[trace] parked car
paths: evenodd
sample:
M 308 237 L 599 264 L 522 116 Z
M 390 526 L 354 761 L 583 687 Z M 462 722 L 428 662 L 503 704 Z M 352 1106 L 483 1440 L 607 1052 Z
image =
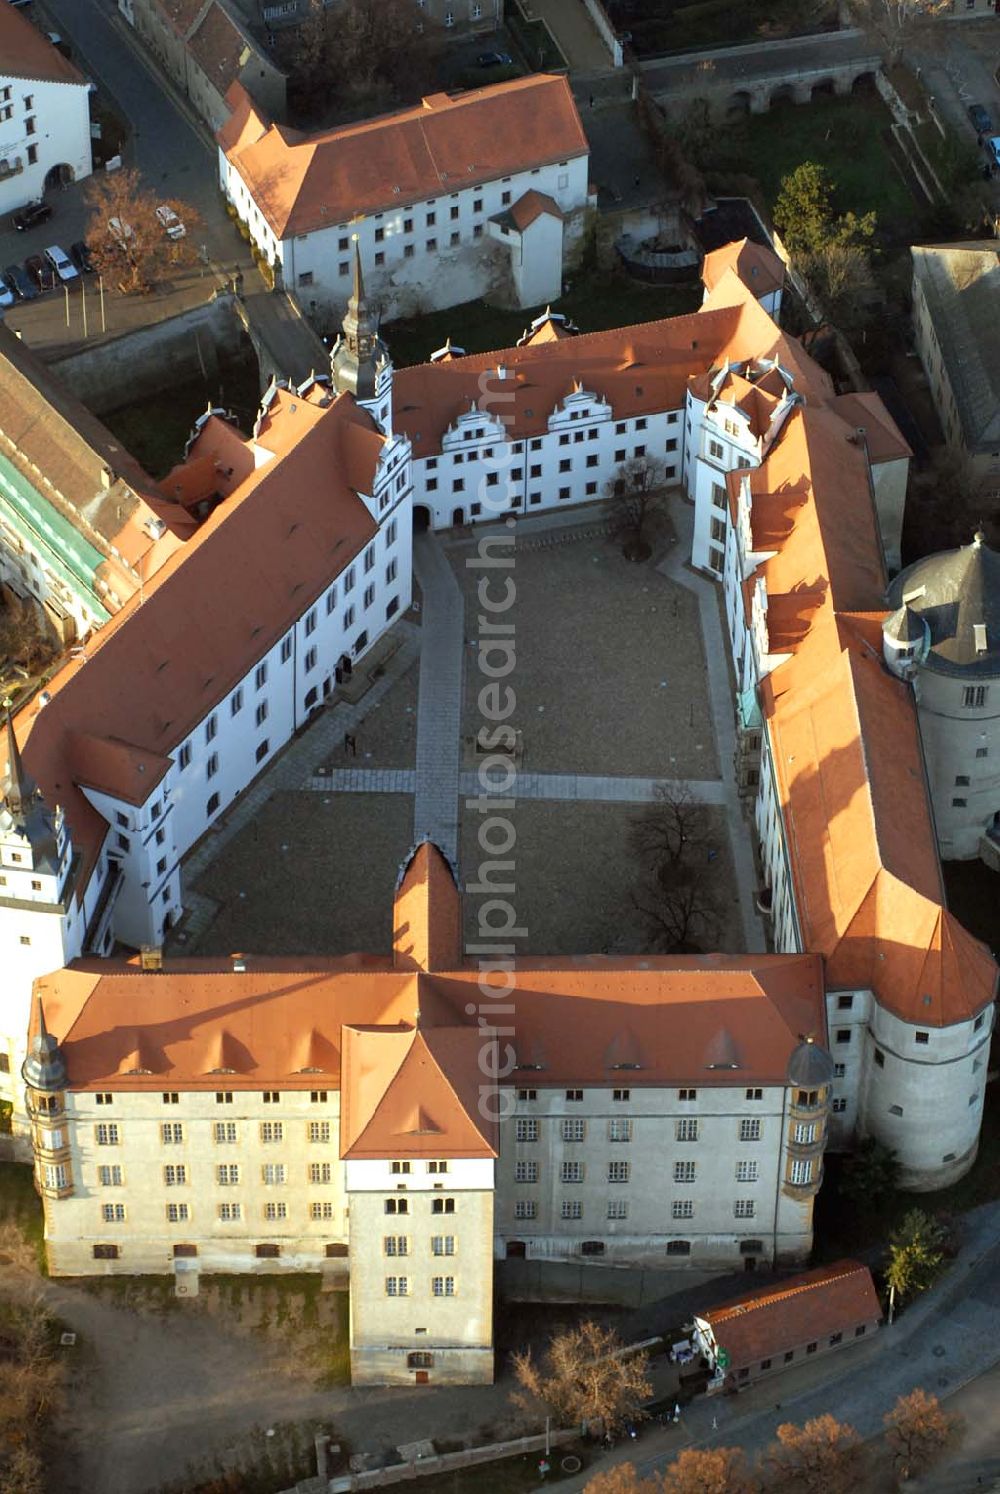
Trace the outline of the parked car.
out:
M 27 258 L 24 263 L 25 271 L 40 292 L 48 291 L 53 288 L 56 282 L 56 277 L 54 272 L 41 255 L 34 255 Z
M 8 265 L 3 272 L 3 280 L 19 299 L 27 301 L 37 298 L 39 291 L 31 279 L 20 265 Z
M 0 310 L 6 310 L 15 305 L 17 298 L 6 282 L 0 279 Z
M 968 114 L 973 126 L 980 135 L 987 135 L 992 134 L 993 126 L 992 118 L 986 108 L 977 102 L 968 107 Z
M 992 164 L 997 167 L 1000 167 L 1000 136 L 994 136 L 986 140 L 985 144 L 985 148 Z
M 79 278 L 79 271 L 66 254 L 58 245 L 46 247 L 44 256 L 48 264 L 61 282 L 72 282 Z
M 122 247 L 133 234 L 132 226 L 116 216 L 108 220 L 107 228 L 111 236 Z
M 171 207 L 162 203 L 155 211 L 156 217 L 169 239 L 176 240 L 182 238 L 186 235 L 186 227 Z
M 23 232 L 45 223 L 52 215 L 53 209 L 42 200 L 38 199 L 31 202 L 12 216 L 12 225 L 15 230 Z
M 89 274 L 93 273 L 94 267 L 88 246 L 84 240 L 72 242 L 70 249 L 70 255 L 74 263 L 81 272 Z
M 489 68 L 495 66 L 512 65 L 512 58 L 509 53 L 498 51 L 480 53 L 475 61 L 479 68 Z

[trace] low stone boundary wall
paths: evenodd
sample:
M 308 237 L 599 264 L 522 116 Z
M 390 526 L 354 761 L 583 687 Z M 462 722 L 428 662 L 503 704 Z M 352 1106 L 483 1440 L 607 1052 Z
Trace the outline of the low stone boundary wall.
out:
M 544 1453 L 547 1443 L 552 1450 L 578 1440 L 579 1433 L 575 1429 L 551 1431 L 547 1439 L 544 1433 L 500 1443 L 425 1458 L 360 1473 L 338 1475 L 327 1482 L 327 1494 L 353 1494 L 358 1491 L 388 1487 L 426 1476 L 477 1466 L 528 1453 Z
M 211 300 L 184 313 L 104 341 L 52 363 L 51 367 L 94 414 L 99 416 L 136 401 L 167 391 L 173 384 L 199 377 L 210 379 L 217 374 L 220 358 L 239 354 L 245 334 L 235 312 L 232 292 L 221 292 Z
M 600 0 L 584 0 L 584 5 L 601 37 L 608 49 L 613 67 L 620 68 L 623 64 L 623 46 Z

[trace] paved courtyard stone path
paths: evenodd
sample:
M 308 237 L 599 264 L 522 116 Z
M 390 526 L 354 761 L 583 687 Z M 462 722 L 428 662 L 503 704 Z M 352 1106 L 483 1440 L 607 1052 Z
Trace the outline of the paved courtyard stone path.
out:
M 464 658 L 464 600 L 451 567 L 437 538 L 430 532 L 414 535 L 413 558 L 414 572 L 422 593 L 422 639 L 417 730 L 416 778 L 414 812 L 414 842 L 429 836 L 457 863 L 458 852 L 458 805 Z
M 604 802 L 649 803 L 655 799 L 657 786 L 665 782 L 674 790 L 685 790 L 695 802 L 726 806 L 725 785 L 719 780 L 666 780 L 635 776 L 611 776 L 535 773 L 520 773 L 508 789 L 504 775 L 464 771 L 458 775 L 458 790 L 463 798 L 491 788 L 513 799 Z M 314 792 L 415 793 L 419 774 L 411 770 L 359 769 L 336 770 L 328 775 L 313 775 L 306 786 Z

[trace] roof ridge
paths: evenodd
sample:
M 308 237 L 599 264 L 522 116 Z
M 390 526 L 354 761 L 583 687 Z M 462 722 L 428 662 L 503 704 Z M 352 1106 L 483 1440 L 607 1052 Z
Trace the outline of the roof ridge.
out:
M 733 1318 L 743 1317 L 754 1311 L 807 1293 L 827 1285 L 833 1281 L 845 1280 L 869 1269 L 863 1263 L 851 1261 L 849 1269 L 838 1270 L 834 1267 L 819 1268 L 827 1274 L 794 1285 L 777 1289 L 765 1288 L 759 1296 L 744 1299 L 718 1309 L 710 1309 L 706 1316 L 710 1318 L 715 1314 L 714 1322 L 721 1324 Z

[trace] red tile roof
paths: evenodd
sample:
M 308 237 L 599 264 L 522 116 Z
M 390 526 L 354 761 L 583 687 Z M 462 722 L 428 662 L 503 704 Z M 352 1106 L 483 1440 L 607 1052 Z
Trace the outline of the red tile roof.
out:
M 0 5 L 0 81 L 9 78 L 85 86 L 86 80 L 77 69 L 17 7 L 8 2 Z
M 708 290 L 712 290 L 727 270 L 733 269 L 758 298 L 783 288 L 785 277 L 785 265 L 778 255 L 767 247 L 745 239 L 733 241 L 705 255 L 701 273 L 702 280 Z
M 547 214 L 561 219 L 564 215 L 557 202 L 550 196 L 534 190 L 528 190 L 510 207 L 510 217 L 518 231 L 523 233 L 538 217 Z
M 535 74 L 456 95 L 436 94 L 409 109 L 312 135 L 273 125 L 251 141 L 246 102 L 233 96 L 239 124 L 226 123 L 218 134 L 220 145 L 243 179 L 253 199 L 278 239 L 309 233 L 380 209 L 432 198 L 533 167 L 589 153 L 589 148 L 566 77 Z
M 137 762 L 163 759 L 276 641 L 375 534 L 376 526 L 356 490 L 372 491 L 376 459 L 384 443 L 369 416 L 344 395 L 318 413 L 307 401 L 280 390 L 260 431 L 264 444 L 272 435 L 284 454 L 254 469 L 138 594 L 89 642 L 83 655 L 66 663 L 48 684 L 49 704 L 32 703 L 18 714 L 16 728 L 25 763 L 50 805 L 62 804 L 76 849 L 84 854 L 83 881 L 90 873 L 108 827 L 76 785 L 94 777 L 105 790 L 132 802 L 139 792 Z M 93 739 L 108 743 L 98 763 Z M 318 469 L 328 475 L 322 486 L 314 480 Z
M 731 1372 L 813 1342 L 822 1342 L 838 1332 L 852 1338 L 855 1327 L 877 1323 L 883 1316 L 869 1268 L 858 1262 L 847 1260 L 803 1274 L 774 1286 L 768 1286 L 695 1316 L 696 1323 L 707 1325 L 717 1346 L 728 1352 Z

